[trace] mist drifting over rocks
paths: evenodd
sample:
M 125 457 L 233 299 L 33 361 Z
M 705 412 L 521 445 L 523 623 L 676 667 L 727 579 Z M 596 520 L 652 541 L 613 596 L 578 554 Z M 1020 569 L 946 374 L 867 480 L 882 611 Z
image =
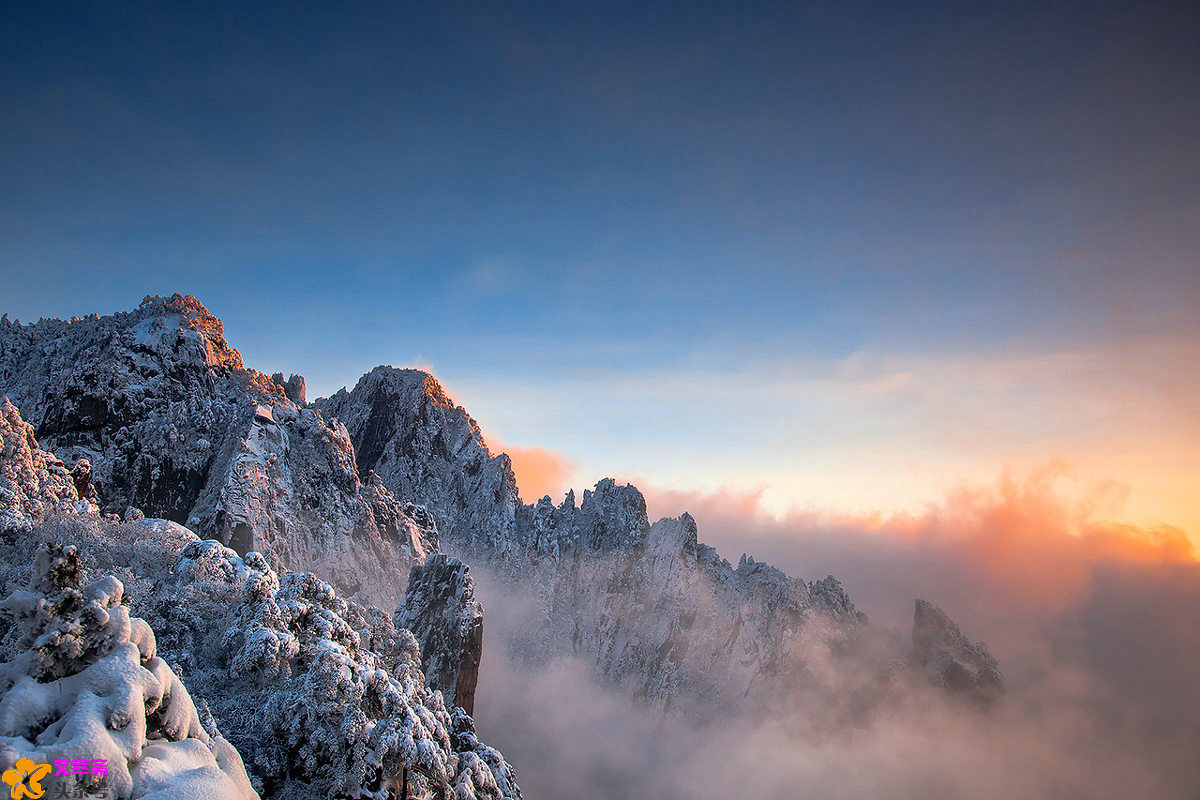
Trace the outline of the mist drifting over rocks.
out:
M 845 552 L 823 554 L 857 570 L 847 582 L 877 579 L 883 571 L 911 569 L 906 558 L 932 559 L 926 570 L 958 568 L 961 572 L 938 585 L 928 573 L 893 576 L 900 582 L 918 580 L 953 600 L 972 590 L 971 617 L 996 621 L 988 643 L 1004 667 L 1006 695 L 985 711 L 916 680 L 864 710 L 844 706 L 862 690 L 863 676 L 844 663 L 824 673 L 826 691 L 798 708 L 763 709 L 709 718 L 658 713 L 629 702 L 628 692 L 597 685 L 585 660 L 566 656 L 530 670 L 519 660 L 489 661 L 481 675 L 476 720 L 517 763 L 553 761 L 557 768 L 522 773 L 529 796 L 635 797 L 641 794 L 710 798 L 737 796 L 792 797 L 799 791 L 834 797 L 1194 797 L 1200 787 L 1200 769 L 1193 758 L 1200 744 L 1200 696 L 1192 671 L 1200 656 L 1195 609 L 1200 607 L 1200 568 L 1164 553 L 1162 562 L 1077 564 L 1089 572 L 1086 590 L 1057 604 L 1035 595 L 1017 603 L 1005 581 L 1020 582 L 1020 570 L 979 581 L 969 560 L 934 559 L 934 553 L 894 556 L 916 544 L 881 540 L 879 561 L 861 559 L 860 543 L 843 529 Z M 491 639 L 524 636 L 526 610 L 523 599 L 480 579 L 479 595 L 488 606 Z M 762 519 L 745 518 L 744 526 L 766 525 Z M 522 724 L 528 714 L 536 714 L 537 726 Z M 979 508 L 977 523 L 989 516 L 988 508 Z M 857 536 L 879 537 L 864 526 Z M 831 533 L 810 529 L 813 538 Z
M 1109 525 L 1058 501 L 1051 476 L 1006 477 L 994 491 L 963 491 L 922 516 L 875 520 L 765 517 L 748 496 L 671 494 L 604 479 L 578 497 L 524 501 L 508 455 L 493 452 L 476 422 L 425 371 L 379 367 L 334 396 L 308 402 L 303 378 L 248 370 L 200 301 L 180 296 L 148 299 L 133 313 L 0 327 L 0 393 L 5 394 L 0 502 L 7 592 L 26 585 L 36 545 L 76 546 L 86 568 L 119 577 L 132 608 L 151 625 L 179 678 L 241 754 L 252 789 L 264 797 L 387 797 L 406 781 L 419 795 L 467 798 L 654 797 L 1189 797 L 1200 793 L 1200 697 L 1190 668 L 1200 657 L 1194 609 L 1200 606 L 1200 575 L 1189 543 L 1180 531 Z M 14 657 L 10 624 L 4 658 Z

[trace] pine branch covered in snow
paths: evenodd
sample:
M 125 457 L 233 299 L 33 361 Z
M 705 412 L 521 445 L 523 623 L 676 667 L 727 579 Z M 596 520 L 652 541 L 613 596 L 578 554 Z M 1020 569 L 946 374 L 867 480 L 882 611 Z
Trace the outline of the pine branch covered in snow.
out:
M 105 761 L 104 777 L 91 774 L 84 780 L 107 788 L 118 798 L 210 797 L 256 799 L 237 751 L 222 738 L 205 730 L 186 688 L 156 652 L 155 634 L 145 621 L 130 615 L 121 582 L 111 576 L 84 584 L 74 547 L 40 549 L 36 576 L 29 589 L 12 593 L 0 608 L 16 619 L 18 656 L 0 666 L 0 768 L 13 769 L 22 758 L 39 764 L 65 760 Z

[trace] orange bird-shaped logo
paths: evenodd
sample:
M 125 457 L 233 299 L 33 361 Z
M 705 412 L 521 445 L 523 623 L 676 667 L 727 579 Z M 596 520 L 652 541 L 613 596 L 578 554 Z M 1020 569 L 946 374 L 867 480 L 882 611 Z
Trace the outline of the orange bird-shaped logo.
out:
M 16 762 L 16 769 L 9 769 L 4 772 L 2 778 L 4 783 L 10 785 L 10 797 L 16 800 L 27 798 L 34 800 L 42 798 L 45 792 L 39 783 L 52 771 L 52 766 L 48 764 L 38 764 L 23 756 Z

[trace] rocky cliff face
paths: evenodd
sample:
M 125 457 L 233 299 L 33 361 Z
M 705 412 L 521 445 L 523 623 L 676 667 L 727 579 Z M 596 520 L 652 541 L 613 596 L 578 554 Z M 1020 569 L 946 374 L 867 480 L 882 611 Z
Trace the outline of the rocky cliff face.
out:
M 635 488 L 604 479 L 575 506 L 571 497 L 556 507 L 546 498 L 519 513 L 515 534 L 523 541 L 536 541 L 537 557 L 527 566 L 507 562 L 500 567 L 533 606 L 530 616 L 540 621 L 521 645 L 526 656 L 549 657 L 566 648 L 593 661 L 598 673 L 610 681 L 631 684 L 637 697 L 666 708 L 686 698 L 690 703 L 715 710 L 725 705 L 775 701 L 791 692 L 809 671 L 806 654 L 812 648 L 838 647 L 853 640 L 866 622 L 833 578 L 813 585 L 745 556 L 736 568 L 698 540 L 695 522 L 688 514 L 648 524 L 643 496 Z
M 499 752 L 480 741 L 469 716 L 426 682 L 417 638 L 380 611 L 343 599 L 332 586 L 311 573 L 277 574 L 259 552 L 244 557 L 173 522 L 130 515 L 123 521 L 80 499 L 70 471 L 42 448 L 10 403 L 0 426 L 0 472 L 11 508 L 0 536 L 0 596 L 12 591 L 0 617 L 0 767 L 56 758 L 108 758 L 116 792 L 131 797 L 283 797 L 301 800 L 328 798 L 454 797 L 463 800 L 520 800 L 514 773 Z M 430 645 L 463 643 L 465 650 L 429 651 L 430 665 L 461 664 L 453 689 L 473 694 L 482 632 L 481 624 L 463 628 L 479 635 L 460 637 L 460 617 L 482 616 L 463 566 L 437 555 L 405 605 Z M 397 510 L 426 536 L 437 535 L 427 511 L 411 504 Z M 86 585 L 87 572 L 109 576 Z
M 273 566 L 314 571 L 351 597 L 390 609 L 401 596 L 408 568 L 442 545 L 449 554 L 485 569 L 531 606 L 515 649 L 532 660 L 568 653 L 586 658 L 605 681 L 631 684 L 636 695 L 665 709 L 687 697 L 707 708 L 750 702 L 775 703 L 821 691 L 822 673 L 855 664 L 869 694 L 909 656 L 903 647 L 871 628 L 833 577 L 808 583 L 746 556 L 735 566 L 698 541 L 695 522 L 687 515 L 650 524 L 638 489 L 603 479 L 578 502 L 572 492 L 557 506 L 548 497 L 523 504 L 508 456 L 491 453 L 476 422 L 427 373 L 379 366 L 353 387 L 305 407 L 301 380 L 249 371 L 223 337 L 220 323 L 191 297 L 149 298 L 135 312 L 66 322 L 51 320 L 28 326 L 0 323 L 0 389 L 30 408 L 29 419 L 60 458 L 89 458 L 103 506 L 116 511 L 132 504 L 224 542 L 238 552 L 262 551 Z M 451 680 L 435 669 L 437 683 Z
M 430 686 L 441 690 L 453 704 L 460 707 L 468 714 L 472 714 L 483 648 L 483 608 L 474 595 L 474 583 L 469 573 L 469 567 L 457 559 L 441 554 L 430 554 L 425 564 L 412 566 L 404 600 L 396 609 L 394 620 L 396 627 L 412 631 L 425 656 L 423 669 Z
M 394 495 L 426 505 L 437 519 L 439 531 L 462 552 L 496 554 L 518 560 L 524 556 L 512 534 L 520 502 L 510 459 L 504 454 L 492 455 L 478 426 L 464 409 L 452 402 L 435 379 L 423 371 L 380 366 L 361 378 L 353 391 L 342 390 L 331 397 L 315 400 L 313 406 L 346 430 L 353 444 L 359 475 L 375 472 Z
M 548 496 L 531 505 L 521 502 L 511 464 L 504 454 L 492 455 L 476 423 L 447 397 L 431 376 L 419 371 L 379 367 L 353 387 L 314 404 L 345 427 L 355 447 L 360 472 L 373 470 L 395 494 L 422 502 L 436 517 L 444 548 L 467 561 L 485 567 L 532 606 L 516 648 L 525 657 L 537 660 L 565 653 L 584 656 L 606 681 L 631 684 L 636 695 L 665 709 L 682 700 L 711 709 L 749 702 L 771 703 L 819 690 L 821 671 L 814 666 L 831 658 L 862 659 L 867 649 L 880 668 L 869 672 L 868 683 L 904 661 L 904 650 L 871 630 L 834 577 L 809 583 L 745 556 L 736 567 L 698 541 L 695 522 L 687 515 L 650 524 L 643 495 L 634 487 L 603 479 L 578 502 L 572 492 L 556 507 Z
M 261 551 L 279 568 L 315 570 L 337 583 L 346 594 L 369 602 L 393 603 L 402 591 L 408 567 L 439 547 L 431 532 L 414 521 L 381 482 L 356 469 L 354 451 L 344 427 L 327 423 L 319 412 L 304 406 L 303 378 L 273 379 L 244 367 L 239 354 L 224 340 L 222 324 L 192 297 L 149 297 L 133 312 L 22 325 L 0 322 L 0 390 L 12 399 L 45 447 L 70 463 L 86 458 L 104 510 L 120 513 L 132 505 L 150 516 L 173 520 L 242 552 Z
M 52 454 L 40 448 L 35 438 L 33 428 L 22 419 L 18 409 L 5 396 L 0 402 L 0 536 L 12 536 L 27 532 L 55 509 L 63 505 L 85 509 L 94 505 L 95 492 L 90 483 L 91 473 L 90 463 L 85 459 L 78 461 L 71 470 Z
M 919 598 L 915 603 L 914 621 L 912 632 L 913 657 L 916 664 L 924 673 L 932 685 L 946 688 L 986 704 L 994 703 L 1004 692 L 1004 683 L 996 661 L 982 643 L 973 643 L 962 634 L 958 627 L 942 610 Z

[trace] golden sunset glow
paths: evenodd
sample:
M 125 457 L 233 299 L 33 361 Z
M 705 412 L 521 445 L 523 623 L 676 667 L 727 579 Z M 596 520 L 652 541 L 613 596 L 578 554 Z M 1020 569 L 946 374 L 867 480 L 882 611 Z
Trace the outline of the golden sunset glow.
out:
M 37 764 L 56 764 L 45 794 L 298 800 L 453 797 L 457 800 L 1015 800 L 1200 800 L 1200 3 L 1192 1 L 661 3 L 93 3 L 7 3 L 0 40 L 0 774 L 14 786 Z M 112 760 L 111 783 L 59 769 L 75 748 Z

